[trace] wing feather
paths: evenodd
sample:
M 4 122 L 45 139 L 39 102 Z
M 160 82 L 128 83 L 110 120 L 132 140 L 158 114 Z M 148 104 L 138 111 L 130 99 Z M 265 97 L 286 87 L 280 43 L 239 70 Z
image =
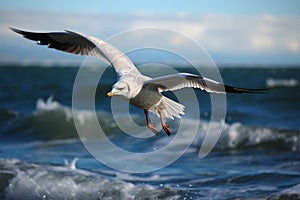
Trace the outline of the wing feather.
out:
M 40 45 L 46 45 L 51 48 L 70 53 L 75 54 L 95 57 L 107 63 L 112 65 L 119 76 L 122 76 L 129 73 L 133 73 L 140 74 L 140 73 L 130 59 L 123 53 L 115 47 L 111 45 L 104 41 L 94 37 L 89 36 L 85 36 L 71 31 L 59 32 L 40 33 L 34 32 L 30 32 L 12 28 L 10 29 L 28 39 L 35 41 Z
M 157 90 L 160 92 L 167 91 L 171 91 L 180 89 L 185 88 L 198 88 L 207 92 L 212 93 L 257 93 L 265 91 L 265 89 L 250 89 L 234 87 L 226 85 L 224 85 L 218 82 L 211 79 L 196 75 L 187 73 L 177 73 L 179 74 L 175 74 L 161 77 L 152 79 L 145 82 L 144 83 L 144 87 L 146 87 Z

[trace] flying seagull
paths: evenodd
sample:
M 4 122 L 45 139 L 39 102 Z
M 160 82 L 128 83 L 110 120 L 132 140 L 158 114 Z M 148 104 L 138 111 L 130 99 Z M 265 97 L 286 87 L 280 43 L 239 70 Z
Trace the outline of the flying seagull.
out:
M 163 95 L 162 92 L 176 90 L 188 87 L 193 88 L 198 88 L 210 93 L 254 93 L 261 92 L 263 89 L 250 89 L 234 87 L 226 85 L 205 77 L 188 73 L 180 73 L 154 78 L 149 77 L 142 74 L 139 71 L 128 57 L 118 49 L 112 45 L 100 39 L 91 36 L 87 36 L 66 30 L 65 32 L 50 32 L 46 33 L 30 32 L 11 28 L 12 31 L 22 35 L 26 38 L 35 41 L 40 45 L 46 45 L 51 48 L 75 54 L 95 57 L 113 66 L 118 76 L 118 80 L 113 86 L 111 91 L 107 93 L 108 98 L 117 95 L 122 96 L 135 106 L 144 110 L 146 118 L 147 125 L 153 133 L 158 134 L 157 130 L 151 122 L 148 113 L 150 111 L 158 116 L 160 119 L 162 127 L 168 136 L 172 135 L 170 129 L 164 118 L 174 119 L 174 117 L 179 118 L 185 114 L 184 111 L 185 106 Z

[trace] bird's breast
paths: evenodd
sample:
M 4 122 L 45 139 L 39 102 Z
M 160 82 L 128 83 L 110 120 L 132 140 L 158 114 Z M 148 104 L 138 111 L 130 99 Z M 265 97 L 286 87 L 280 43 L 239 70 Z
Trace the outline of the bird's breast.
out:
M 130 103 L 136 106 L 137 107 L 148 110 L 155 105 L 159 103 L 162 97 L 162 95 L 156 91 L 148 90 L 146 90 L 142 89 L 136 96 L 130 99 Z

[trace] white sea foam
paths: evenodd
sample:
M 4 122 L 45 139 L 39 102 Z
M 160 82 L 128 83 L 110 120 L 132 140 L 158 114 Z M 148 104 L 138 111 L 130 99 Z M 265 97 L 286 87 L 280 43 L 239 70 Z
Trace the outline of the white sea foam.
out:
M 53 96 L 51 96 L 45 101 L 42 99 L 38 99 L 36 104 L 36 108 L 37 110 L 35 114 L 41 113 L 46 111 L 50 111 L 57 112 L 57 111 L 62 112 L 65 116 L 67 121 L 70 121 L 72 118 L 72 113 L 70 109 L 68 107 L 64 106 L 58 102 L 53 99 Z
M 50 96 L 47 100 L 39 99 L 37 101 L 36 106 L 36 110 L 35 114 L 39 114 L 47 112 L 52 112 L 52 114 L 56 114 L 60 113 L 63 117 L 64 116 L 66 121 L 74 120 L 74 116 L 80 125 L 84 125 L 88 123 L 89 123 L 89 121 L 93 116 L 94 115 L 93 110 L 77 109 L 72 109 L 71 107 L 64 105 L 59 102 L 54 100 L 52 96 Z M 98 111 L 97 111 L 96 115 L 106 116 L 107 114 L 106 112 Z
M 280 79 L 268 78 L 266 81 L 266 86 L 271 88 L 274 87 L 294 87 L 299 85 L 297 84 L 299 84 L 297 80 L 292 78 L 293 79 Z
M 78 160 L 78 159 L 76 156 L 69 164 L 68 160 L 64 160 L 65 166 L 70 168 L 72 170 L 76 170 L 76 163 Z
M 41 165 L 25 163 L 17 160 L 0 159 L 0 173 L 4 171 L 8 171 L 13 175 L 6 180 L 9 182 L 6 187 L 3 198 L 7 199 L 75 199 L 137 199 L 142 198 L 153 199 L 157 198 L 162 199 L 177 199 L 179 195 L 167 188 L 157 189 L 149 185 L 138 186 L 131 183 L 110 178 L 102 176 L 98 174 L 83 170 L 73 169 L 71 171 L 69 166 L 61 166 Z
M 299 152 L 300 150 L 300 140 L 299 136 L 300 132 L 295 130 L 296 131 L 289 130 L 279 129 L 264 127 L 246 126 L 241 123 L 236 122 L 232 124 L 224 123 L 223 129 L 220 137 L 214 148 L 217 149 L 229 149 L 253 147 L 259 146 L 268 148 L 268 145 L 275 147 L 288 149 L 292 151 Z M 203 139 L 207 131 L 209 124 L 212 128 L 220 126 L 220 122 L 212 122 L 202 121 L 198 135 L 194 142 L 193 147 L 199 148 L 202 145 Z M 215 138 L 215 134 L 212 130 L 206 137 Z M 180 134 L 186 134 L 188 138 L 188 126 L 185 133 L 177 133 Z M 194 123 L 192 119 L 190 123 Z M 207 139 L 209 142 L 210 138 Z
M 241 123 L 237 123 L 229 124 L 225 123 L 223 129 L 221 136 L 216 144 L 215 148 L 220 149 L 228 149 L 249 147 L 262 146 L 266 144 L 278 146 L 275 144 L 281 144 L 280 148 L 284 148 L 289 149 L 296 152 L 300 151 L 300 147 L 299 132 L 295 131 L 290 131 L 270 128 L 262 127 L 256 127 L 246 126 Z
M 64 105 L 54 100 L 53 96 L 50 96 L 47 100 L 39 99 L 37 100 L 36 107 L 37 110 L 36 113 L 42 113 L 47 111 L 58 112 L 64 114 L 66 120 L 68 121 L 72 119 L 73 119 L 73 117 L 72 108 Z M 92 111 L 88 110 L 76 110 L 75 108 L 74 112 L 75 111 L 74 115 L 78 120 L 80 124 L 85 124 L 88 120 L 92 114 Z

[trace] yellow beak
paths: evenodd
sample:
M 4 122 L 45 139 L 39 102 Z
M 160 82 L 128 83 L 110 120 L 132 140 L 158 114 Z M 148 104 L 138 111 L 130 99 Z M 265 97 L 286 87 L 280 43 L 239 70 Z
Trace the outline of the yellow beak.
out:
M 113 95 L 113 93 L 112 92 L 108 92 L 107 95 L 107 97 L 112 97 Z

